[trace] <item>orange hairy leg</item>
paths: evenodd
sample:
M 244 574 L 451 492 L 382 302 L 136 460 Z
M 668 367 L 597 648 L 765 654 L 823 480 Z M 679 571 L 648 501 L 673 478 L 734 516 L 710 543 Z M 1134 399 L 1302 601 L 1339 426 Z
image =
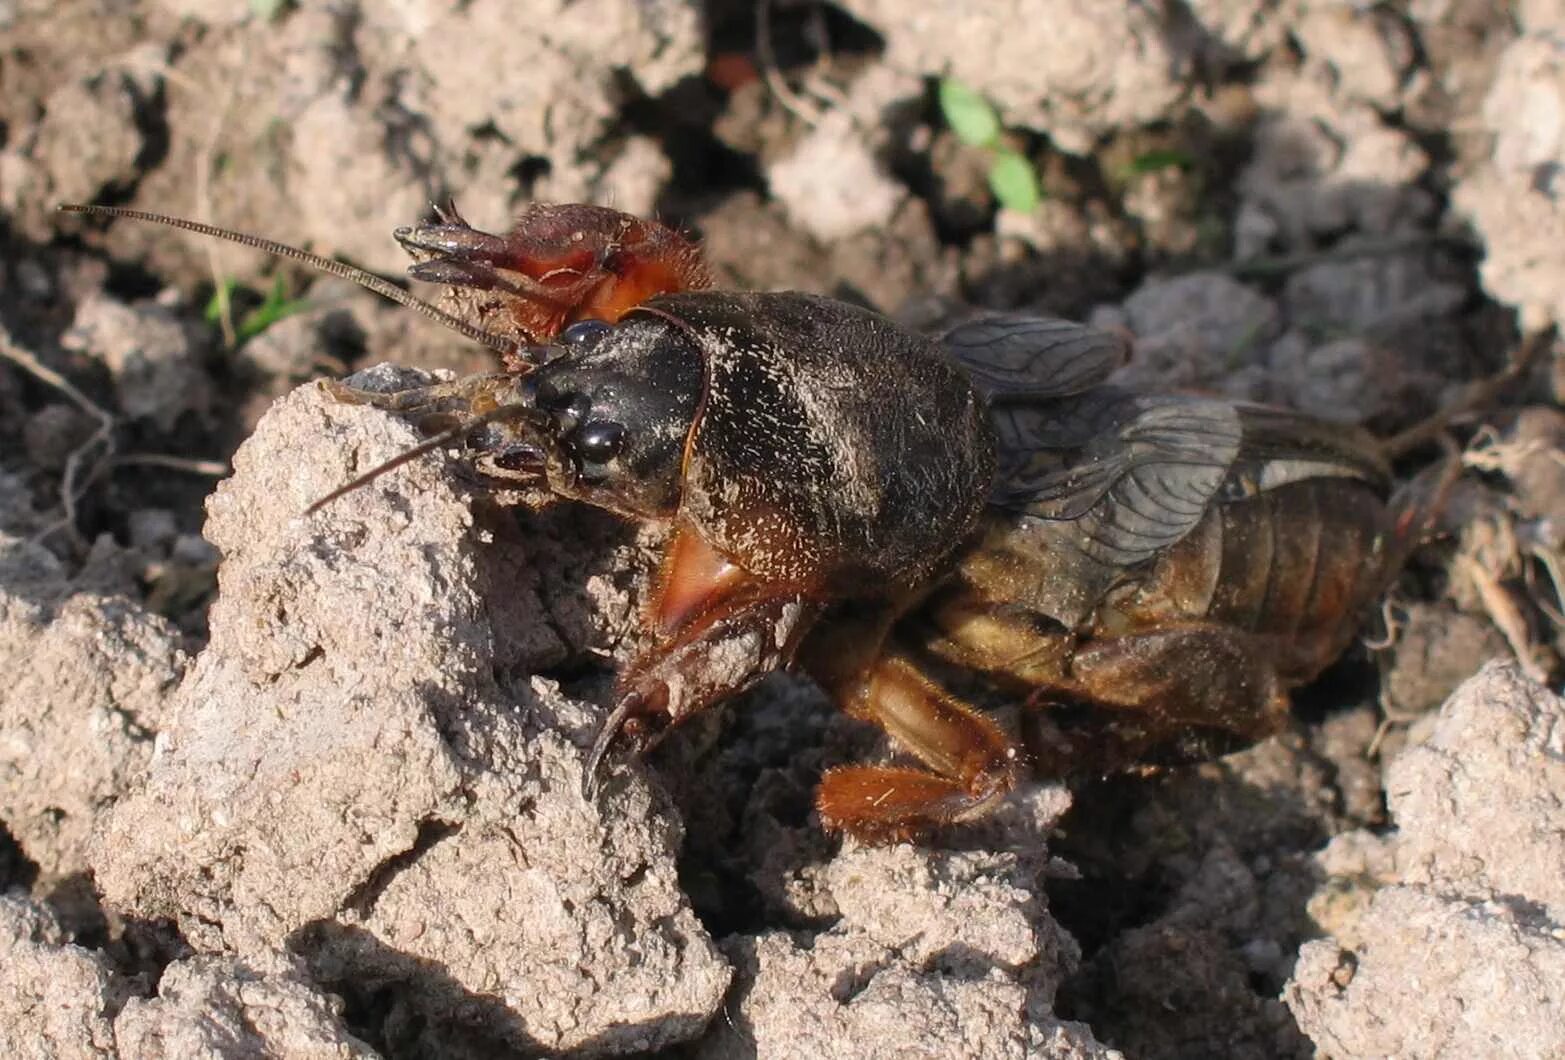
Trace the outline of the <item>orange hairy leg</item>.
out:
M 825 827 L 846 832 L 863 841 L 878 842 L 910 838 L 929 828 L 978 817 L 991 810 L 1018 782 L 1023 764 L 1018 746 L 996 723 L 942 689 L 905 656 L 892 651 L 877 658 L 852 689 L 838 690 L 843 706 L 855 717 L 875 723 L 926 767 L 852 766 L 833 768 L 822 778 L 816 804 Z
M 623 670 L 618 685 L 618 702 L 593 751 L 587 771 L 589 789 L 599 763 L 615 733 L 622 729 L 645 746 L 655 741 L 665 729 L 791 662 L 802 638 L 820 612 L 811 587 L 759 578 L 714 549 L 687 519 L 680 518 L 666 546 L 654 587 L 643 616 L 643 625 L 654 634 L 654 644 Z
M 877 610 L 866 622 L 835 622 L 813 646 L 810 670 L 852 716 L 877 724 L 928 767 L 924 770 L 875 766 L 837 768 L 823 778 L 818 803 L 824 824 L 870 842 L 903 838 L 929 827 L 982 815 L 1015 786 L 1021 765 L 1018 747 L 996 724 L 946 692 L 900 653 L 879 654 L 894 606 Z M 621 683 L 622 702 L 636 702 L 622 718 L 635 732 L 656 721 L 676 721 L 732 690 L 738 682 L 711 660 L 738 637 L 750 636 L 773 667 L 791 660 L 816 611 L 811 587 L 762 581 L 709 546 L 691 525 L 681 519 L 669 541 L 644 622 L 659 638 L 654 647 L 628 669 Z M 675 704 L 668 700 L 669 689 L 676 686 L 686 702 Z
M 1001 727 L 930 679 L 911 657 L 887 645 L 890 626 L 911 601 L 903 599 L 857 615 L 839 616 L 804 645 L 804 666 L 850 716 L 881 726 L 897 746 L 913 755 L 925 768 L 894 766 L 848 766 L 831 769 L 823 778 L 816 798 L 823 825 L 870 843 L 912 838 L 928 828 L 978 817 L 992 809 L 1018 783 L 1024 763 L 1018 745 Z

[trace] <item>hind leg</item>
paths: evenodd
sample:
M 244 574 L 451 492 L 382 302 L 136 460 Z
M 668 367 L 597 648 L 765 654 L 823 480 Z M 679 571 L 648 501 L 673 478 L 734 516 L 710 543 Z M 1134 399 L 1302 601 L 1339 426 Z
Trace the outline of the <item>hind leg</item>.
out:
M 822 778 L 816 805 L 824 825 L 870 843 L 906 839 L 928 828 L 975 818 L 991 810 L 1016 784 L 1023 766 L 1019 746 L 992 720 L 940 687 L 905 653 L 884 648 L 890 610 L 855 627 L 838 625 L 807 650 L 806 666 L 849 715 L 880 726 L 902 750 L 906 750 L 923 766 L 848 766 L 832 769 Z

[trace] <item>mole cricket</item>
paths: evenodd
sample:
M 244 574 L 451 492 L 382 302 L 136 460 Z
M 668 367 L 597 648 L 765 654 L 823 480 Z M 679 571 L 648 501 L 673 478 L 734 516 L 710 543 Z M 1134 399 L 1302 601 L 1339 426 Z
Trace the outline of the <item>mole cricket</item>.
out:
M 839 766 L 823 776 L 816 802 L 824 826 L 871 842 L 901 839 L 990 812 L 1023 778 L 1186 762 L 1237 749 L 1277 732 L 1289 714 L 1289 690 L 1315 679 L 1352 641 L 1364 610 L 1385 591 L 1440 503 L 1427 489 L 1392 493 L 1387 444 L 1366 432 L 1282 409 L 1210 397 L 1126 390 L 1109 378 L 1131 353 L 1125 338 L 1064 320 L 984 312 L 937 335 L 921 335 L 867 309 L 808 293 L 716 290 L 696 245 L 668 226 L 595 205 L 532 204 L 503 236 L 475 230 L 452 208 L 394 235 L 414 260 L 409 276 L 449 287 L 456 309 L 447 311 L 363 270 L 274 242 L 178 218 L 113 207 L 61 206 L 62 210 L 161 223 L 256 247 L 360 283 L 494 350 L 499 370 L 387 395 L 326 383 L 337 399 L 379 407 L 434 432 L 434 437 L 327 495 L 312 510 L 431 449 L 458 446 L 478 482 L 549 501 L 575 501 L 669 529 L 640 619 L 651 646 L 618 675 L 616 699 L 587 760 L 589 797 L 611 748 L 648 749 L 670 727 L 785 667 L 807 672 L 853 717 L 880 726 L 912 764 Z M 1007 726 L 955 689 L 975 688 L 1021 707 Z

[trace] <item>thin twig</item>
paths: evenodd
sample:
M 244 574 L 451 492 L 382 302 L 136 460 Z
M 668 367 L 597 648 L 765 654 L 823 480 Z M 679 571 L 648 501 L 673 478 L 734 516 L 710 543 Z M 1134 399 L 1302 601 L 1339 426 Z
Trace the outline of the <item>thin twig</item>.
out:
M 112 416 L 91 400 L 68 380 L 36 359 L 33 354 L 16 344 L 4 327 L 0 324 L 0 355 L 21 367 L 41 381 L 58 389 L 83 410 L 103 422 L 112 422 Z
M 40 381 L 58 390 L 98 422 L 98 426 L 90 437 L 70 453 L 64 467 L 60 489 L 62 519 L 46 527 L 35 536 L 36 541 L 63 527 L 68 527 L 73 537 L 79 538 L 76 522 L 76 502 L 85 490 L 85 484 L 95 478 L 104 463 L 112 456 L 114 448 L 113 431 L 115 421 L 113 416 L 95 403 L 67 379 L 41 362 L 29 351 L 16 344 L 8 332 L 0 325 L 0 356 L 10 361 Z M 102 450 L 84 478 L 79 479 L 83 462 L 90 451 L 101 446 Z
M 1459 417 L 1485 409 L 1492 405 L 1505 387 L 1524 375 L 1541 352 L 1548 347 L 1553 337 L 1553 331 L 1547 329 L 1530 333 L 1510 356 L 1504 368 L 1494 375 L 1466 384 L 1456 399 L 1426 419 L 1382 441 L 1382 451 L 1391 459 L 1396 459 L 1443 435 L 1447 428 Z
M 169 454 L 151 453 L 130 453 L 112 459 L 113 466 L 145 466 L 160 467 L 202 476 L 215 477 L 224 477 L 230 473 L 230 465 L 224 461 L 181 457 Z
M 755 10 L 756 24 L 756 49 L 762 77 L 769 89 L 783 107 L 806 124 L 813 127 L 821 121 L 822 115 L 818 108 L 795 93 L 782 76 L 777 64 L 771 36 L 771 0 L 756 0 Z
M 1402 722 L 1388 716 L 1382 718 L 1372 739 L 1365 752 L 1365 757 L 1372 761 L 1377 760 L 1384 741 L 1394 727 Z
M 1225 272 L 1239 278 L 1261 279 L 1284 275 L 1319 264 L 1386 256 L 1437 246 L 1447 246 L 1453 249 L 1474 251 L 1478 249 L 1473 243 L 1449 235 L 1420 233 L 1416 235 L 1387 238 L 1370 242 L 1357 242 L 1321 250 L 1279 255 L 1265 255 L 1223 263 L 1202 263 L 1176 269 L 1175 274 L 1205 271 Z
M 1477 589 L 1480 602 L 1488 616 L 1502 634 L 1524 672 L 1529 678 L 1541 684 L 1547 684 L 1548 675 L 1536 656 L 1523 613 L 1515 601 L 1500 583 L 1497 577 L 1470 556 L 1462 555 L 1456 559 L 1463 572 Z
M 810 94 L 823 104 L 827 109 L 850 111 L 847 95 L 830 81 L 827 75 L 833 52 L 828 28 L 821 2 L 812 2 L 809 11 L 809 31 L 812 38 L 810 42 L 816 50 L 816 58 L 805 78 L 804 86 Z
M 1381 616 L 1383 631 L 1380 637 L 1366 635 L 1361 638 L 1361 644 L 1371 652 L 1384 652 L 1396 644 L 1404 622 L 1397 614 L 1401 604 L 1388 597 L 1381 602 Z

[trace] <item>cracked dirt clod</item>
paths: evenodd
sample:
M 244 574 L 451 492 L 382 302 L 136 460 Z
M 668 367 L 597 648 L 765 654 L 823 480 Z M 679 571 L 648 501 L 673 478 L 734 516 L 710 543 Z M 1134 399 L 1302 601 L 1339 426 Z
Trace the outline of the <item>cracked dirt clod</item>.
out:
M 122 412 L 130 418 L 150 420 L 164 431 L 170 431 L 184 412 L 207 413 L 211 399 L 211 381 L 201 362 L 201 340 L 195 330 L 168 308 L 154 304 L 129 305 L 102 294 L 82 301 L 70 330 L 61 338 L 64 348 L 82 351 L 105 366 L 114 382 L 117 402 Z
M 1351 229 L 1378 236 L 1405 231 L 1432 215 L 1433 202 L 1417 182 L 1430 160 L 1409 132 L 1389 126 L 1374 108 L 1365 103 L 1342 98 L 1318 69 L 1296 72 L 1276 71 L 1257 85 L 1255 101 L 1260 109 L 1253 154 L 1236 185 L 1245 199 L 1240 215 L 1248 234 L 1236 241 L 1236 257 L 1243 259 L 1265 252 L 1272 241 L 1288 248 L 1308 248 L 1336 233 Z
M 1507 1055 L 1543 1058 L 1565 1049 L 1565 899 L 1565 701 L 1525 678 L 1514 663 L 1494 663 L 1464 684 L 1443 707 L 1427 740 L 1400 754 L 1387 770 L 1387 797 L 1399 830 L 1386 840 L 1362 831 L 1337 837 L 1318 860 L 1332 876 L 1310 907 L 1328 918 L 1335 937 L 1306 944 L 1283 997 L 1317 1047 L 1332 1055 L 1493 1056 L 1502 1035 Z M 1388 883 L 1365 901 L 1363 890 Z
M 931 1058 L 955 1055 L 1015 1058 L 1042 1056 L 1057 1060 L 1123 1060 L 1122 1054 L 1098 1044 L 1084 1025 L 1059 1021 L 1040 1014 L 1029 1019 L 1027 989 L 997 973 L 970 979 L 933 972 L 924 974 L 897 962 L 880 968 L 869 982 L 849 996 L 839 996 L 842 980 L 852 978 L 866 954 L 850 941 L 839 938 L 821 939 L 805 950 L 781 933 L 737 940 L 730 951 L 740 966 L 741 977 L 751 983 L 728 1030 L 708 1041 L 701 1057 L 713 1060 L 753 1052 L 757 1057 L 851 1056 L 885 1060 L 907 1057 Z
M 336 404 L 312 386 L 279 401 L 234 459 L 235 473 L 210 500 L 207 536 L 224 554 L 209 642 L 171 703 L 145 787 L 118 808 L 97 846 L 94 864 L 107 904 L 133 915 L 174 918 L 197 950 L 263 955 L 284 946 L 303 957 L 317 979 L 391 999 L 392 1038 L 413 1025 L 423 1048 L 447 1049 L 454 1037 L 480 1033 L 511 1048 L 602 1053 L 655 1048 L 695 1034 L 718 1008 L 731 975 L 684 901 L 672 866 L 679 832 L 638 774 L 614 783 L 599 806 L 587 806 L 579 796 L 582 750 L 599 714 L 540 683 L 502 689 L 494 678 L 522 649 L 494 638 L 491 619 L 514 590 L 483 569 L 506 551 L 483 544 L 470 507 L 440 457 L 425 458 L 307 517 L 307 505 L 360 470 L 416 442 L 412 427 L 374 409 Z
M 240 22 L 204 3 L 196 17 L 210 19 L 198 47 L 182 52 L 153 117 L 177 131 L 165 158 L 136 184 L 132 206 L 195 215 L 390 272 L 405 268 L 405 255 L 390 237 L 392 228 L 415 221 L 429 201 L 453 196 L 476 225 L 501 229 L 525 199 L 619 201 L 621 186 L 644 198 L 647 169 L 632 158 L 616 166 L 603 157 L 602 140 L 612 135 L 628 83 L 651 96 L 702 70 L 703 38 L 698 7 L 683 0 L 540 0 L 521 11 L 505 0 L 480 0 L 455 6 L 440 0 L 376 4 L 351 2 L 329 5 L 291 5 L 286 17 Z M 167 272 L 203 277 L 215 252 L 224 272 L 251 280 L 272 267 L 260 254 L 230 246 L 213 251 L 195 242 L 127 230 L 109 233 L 120 253 L 151 254 Z M 53 202 L 29 185 L 14 208 L 30 219 L 42 217 Z M 177 6 L 154 21 L 150 34 L 178 37 Z M 202 197 L 190 177 L 198 171 L 208 183 Z M 524 157 L 533 176 L 517 174 Z
M 1565 191 L 1565 59 L 1565 38 L 1560 38 L 1558 16 L 1539 19 L 1536 31 L 1512 43 L 1501 57 L 1493 83 L 1484 102 L 1483 121 L 1493 138 L 1492 154 L 1453 190 L 1453 205 L 1470 217 L 1485 245 L 1486 256 L 1479 270 L 1485 286 L 1496 298 L 1518 306 L 1523 329 L 1530 330 L 1565 320 L 1565 300 L 1558 278 L 1565 265 L 1565 214 L 1560 201 Z
M 79 202 L 92 198 L 106 185 L 131 183 L 137 175 L 137 162 L 146 145 L 137 121 L 138 96 L 154 91 L 155 82 L 138 86 L 121 71 L 108 71 L 87 79 L 64 83 L 45 100 L 44 113 L 35 126 L 23 126 L 0 154 L 0 209 L 17 216 L 22 227 L 39 238 L 48 238 L 52 222 L 42 210 L 27 208 L 45 202 Z
M 886 63 L 902 72 L 925 76 L 933 72 L 955 77 L 989 99 L 999 109 L 1006 124 L 1044 130 L 1066 151 L 1087 153 L 1095 137 L 1118 125 L 1148 123 L 1162 117 L 1184 91 L 1172 74 L 1180 59 L 1159 16 L 1140 5 L 1101 5 L 1090 9 L 1066 0 L 1021 0 L 981 5 L 952 0 L 920 4 L 911 9 L 895 0 L 848 0 L 841 6 L 887 35 Z
M 1430 739 L 1402 753 L 1387 769 L 1386 785 L 1389 807 L 1398 824 L 1397 862 L 1403 882 L 1475 900 L 1523 900 L 1543 907 L 1556 924 L 1565 925 L 1565 701 L 1523 678 L 1513 666 L 1495 663 L 1464 684 L 1443 707 Z
M 19 1060 L 184 1060 L 193 1057 L 233 1060 L 278 1057 L 324 1060 L 369 1060 L 377 1054 L 345 1031 L 340 1018 L 341 1002 L 314 989 L 298 960 L 277 954 L 249 962 L 227 957 L 196 957 L 167 966 L 157 982 L 155 997 L 130 997 L 130 984 L 114 975 L 99 955 L 69 942 L 53 914 L 43 905 L 12 896 L 0 898 L 0 1054 Z
M 0 1055 L 19 1060 L 72 1060 L 113 1056 L 114 1036 L 107 1013 L 116 996 L 109 972 L 99 957 L 77 946 L 67 944 L 56 918 L 42 906 L 27 899 L 0 896 Z
M 855 80 L 843 107 L 828 110 L 786 157 L 775 161 L 767 170 L 769 193 L 784 205 L 791 222 L 825 244 L 868 230 L 888 228 L 896 211 L 906 198 L 906 189 L 890 177 L 878 157 L 887 151 L 886 111 L 899 100 L 916 97 L 923 86 L 916 80 L 879 68 Z
M 277 955 L 267 961 L 247 961 L 226 957 L 197 957 L 177 962 L 164 969 L 154 998 L 132 998 L 114 1021 L 115 1047 L 121 1060 L 179 1060 L 197 1056 L 225 1060 L 250 1060 L 261 1057 L 285 1057 L 303 1060 L 371 1060 L 380 1055 L 346 1031 L 341 1019 L 341 1000 L 320 993 L 298 961 Z
M 1565 950 L 1557 926 L 1541 925 L 1503 904 L 1446 902 L 1417 888 L 1391 887 L 1376 894 L 1362 924 L 1366 940 L 1355 953 L 1344 952 L 1333 939 L 1305 944 L 1285 997 L 1301 1026 L 1325 1055 L 1463 1057 L 1503 1055 L 1532 1060 L 1559 1056 L 1565 1048 L 1565 1015 L 1557 992 L 1565 976 Z
M 89 838 L 101 818 L 147 765 L 168 694 L 187 665 L 176 631 L 126 598 L 87 591 L 67 580 L 59 560 L 39 546 L 0 534 L 0 673 L 7 675 L 0 685 L 0 818 L 48 879 L 85 870 Z
M 1085 1025 L 1058 1020 L 1051 1012 L 1056 987 L 1079 956 L 1074 943 L 1047 915 L 1040 885 L 1041 852 L 1035 843 L 1026 854 L 933 851 L 907 846 L 864 848 L 850 844 L 824 869 L 823 882 L 842 915 L 830 929 L 808 936 L 778 931 L 726 939 L 723 947 L 738 965 L 741 984 L 727 1025 L 703 1042 L 702 1058 L 751 1054 L 761 1057 L 814 1056 L 914 1057 L 969 1056 L 1111 1060 L 1122 1055 L 1099 1044 Z M 1070 801 L 1061 788 L 1041 806 L 1049 821 L 1058 818 Z
M 1410 608 L 1398 631 L 1393 661 L 1383 678 L 1383 692 L 1387 707 L 1401 717 L 1411 717 L 1441 705 L 1457 687 L 1489 659 L 1503 657 L 1506 648 L 1502 637 L 1490 622 L 1452 607 L 1421 603 Z

